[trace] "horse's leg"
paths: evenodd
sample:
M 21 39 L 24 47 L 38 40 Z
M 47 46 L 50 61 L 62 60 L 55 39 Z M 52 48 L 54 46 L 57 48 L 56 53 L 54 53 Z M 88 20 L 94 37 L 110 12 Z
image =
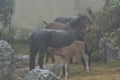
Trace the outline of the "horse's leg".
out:
M 46 63 L 48 63 L 49 59 L 50 58 L 51 58 L 51 62 L 54 63 L 55 61 L 55 59 L 53 53 L 46 52 Z
M 48 63 L 50 54 L 47 52 L 46 53 L 46 63 Z
M 90 52 L 86 43 L 85 44 L 85 52 L 87 56 L 88 54 L 89 60 L 88 59 L 89 63 L 88 61 L 89 66 L 91 66 L 91 54 L 93 50 L 90 50 Z M 84 64 L 85 64 L 85 63 L 84 62 Z
M 82 65 L 83 63 L 84 68 L 86 68 L 85 60 L 83 59 L 83 55 L 81 58 Z
M 89 72 L 89 62 L 88 59 L 89 61 L 88 54 L 87 56 L 84 50 L 82 52 L 82 56 L 85 62 L 87 72 Z
M 85 50 L 86 56 L 87 54 L 89 58 L 88 62 L 89 61 L 88 63 L 90 67 L 90 53 L 88 49 L 86 42 L 85 44 Z M 83 57 L 81 57 L 82 65 L 83 63 L 84 68 L 86 68 L 85 59 L 84 61 Z
M 65 79 L 69 78 L 68 77 L 68 67 L 66 61 L 65 63 Z
M 61 70 L 59 76 L 60 78 L 63 74 L 63 70 L 65 69 L 64 64 L 65 66 L 65 62 L 63 58 L 60 59 L 62 60 L 61 63 L 62 65 Z
M 30 70 L 34 69 L 35 67 L 35 59 L 37 52 L 38 51 L 30 51 L 30 57 L 29 55 L 30 59 L 29 62 L 30 66 Z
M 69 60 L 71 59 L 69 53 L 69 51 L 66 52 L 65 63 L 65 79 L 69 78 L 68 77 L 68 70 Z
M 41 51 L 40 53 L 39 51 L 39 57 L 38 64 L 41 70 L 42 68 L 43 70 L 43 65 L 44 55 L 45 51 Z
M 73 57 L 71 57 L 69 61 L 70 64 L 73 64 Z
M 85 66 L 88 73 L 89 71 L 89 58 L 87 54 L 85 53 L 86 51 L 85 52 L 86 46 L 84 42 L 82 44 L 81 42 L 81 47 L 80 51 L 81 49 L 81 54 L 83 58 L 84 62 L 85 60 Z
M 64 47 L 62 53 L 64 53 L 64 68 L 65 72 L 64 70 L 65 74 L 65 79 L 69 78 L 68 77 L 68 68 L 69 62 L 72 57 L 70 54 L 70 50 L 71 48 L 70 47 L 66 47 L 65 49 Z
M 55 63 L 55 58 L 53 54 L 50 54 L 51 59 L 52 63 Z

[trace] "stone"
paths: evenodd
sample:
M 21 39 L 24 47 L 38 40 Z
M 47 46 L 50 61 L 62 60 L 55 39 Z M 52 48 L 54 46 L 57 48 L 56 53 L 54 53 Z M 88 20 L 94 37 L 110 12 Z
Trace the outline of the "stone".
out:
M 59 80 L 59 79 L 54 73 L 49 70 L 39 69 L 35 68 L 37 69 L 34 69 L 28 72 L 28 74 L 26 75 L 24 80 Z
M 15 62 L 14 53 L 15 53 L 13 49 L 12 50 L 11 45 L 6 42 L 7 41 L 1 40 L 0 43 L 0 80 L 14 80 L 14 76 L 13 78 L 14 74 L 15 67 L 14 64 L 15 66 Z
M 104 38 L 101 38 L 99 42 L 99 52 L 102 56 L 101 55 L 102 59 L 105 59 L 107 63 L 110 63 L 120 59 L 120 48 L 116 46 L 113 45 L 114 41 L 115 40 L 109 40 L 108 38 L 108 40 Z M 105 57 L 104 58 L 104 56 L 105 56 Z

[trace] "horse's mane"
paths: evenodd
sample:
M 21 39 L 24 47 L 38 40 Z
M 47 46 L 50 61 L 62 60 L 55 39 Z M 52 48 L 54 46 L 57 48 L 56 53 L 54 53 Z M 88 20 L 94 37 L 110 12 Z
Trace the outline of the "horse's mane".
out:
M 79 15 L 79 17 L 69 23 L 69 26 L 73 28 L 75 28 L 79 25 L 83 18 L 84 19 L 88 19 L 89 21 L 89 18 L 85 15 Z

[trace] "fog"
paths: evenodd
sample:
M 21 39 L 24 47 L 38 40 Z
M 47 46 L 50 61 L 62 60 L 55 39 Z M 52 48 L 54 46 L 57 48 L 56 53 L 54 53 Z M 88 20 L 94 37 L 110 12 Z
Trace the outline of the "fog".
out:
M 15 11 L 13 17 L 12 23 L 18 27 L 28 28 L 30 29 L 34 29 L 38 27 L 41 27 L 41 25 L 40 25 L 42 22 L 44 20 L 48 22 L 49 22 L 53 21 L 56 17 L 61 16 L 74 16 L 76 12 L 86 13 L 86 11 L 85 11 L 87 7 L 90 7 L 94 12 L 98 11 L 104 6 L 105 0 L 16 0 L 15 9 Z

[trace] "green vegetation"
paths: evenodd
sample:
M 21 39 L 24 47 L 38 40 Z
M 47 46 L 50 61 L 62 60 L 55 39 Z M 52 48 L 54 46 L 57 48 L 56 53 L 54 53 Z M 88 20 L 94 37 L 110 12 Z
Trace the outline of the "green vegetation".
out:
M 11 24 L 12 16 L 14 12 L 14 6 L 15 0 L 0 0 L 0 29 L 1 27 L 0 32 L 0 39 L 2 39 L 3 33 L 6 27 L 9 31 L 8 32 L 9 34 L 11 31 Z
M 93 55 L 92 53 L 92 57 L 93 61 L 99 61 L 101 60 L 100 55 L 98 51 L 99 51 L 99 45 L 98 47 L 99 40 L 103 37 L 109 37 L 113 43 L 111 43 L 115 46 L 119 46 L 120 48 L 120 0 L 106 0 L 106 3 L 104 7 L 99 11 L 95 13 L 91 13 L 93 12 L 89 9 L 88 8 L 88 13 L 90 14 L 92 22 L 93 22 L 93 25 L 91 27 L 91 32 L 87 34 L 86 33 L 85 39 L 88 45 L 90 51 L 92 51 Z

